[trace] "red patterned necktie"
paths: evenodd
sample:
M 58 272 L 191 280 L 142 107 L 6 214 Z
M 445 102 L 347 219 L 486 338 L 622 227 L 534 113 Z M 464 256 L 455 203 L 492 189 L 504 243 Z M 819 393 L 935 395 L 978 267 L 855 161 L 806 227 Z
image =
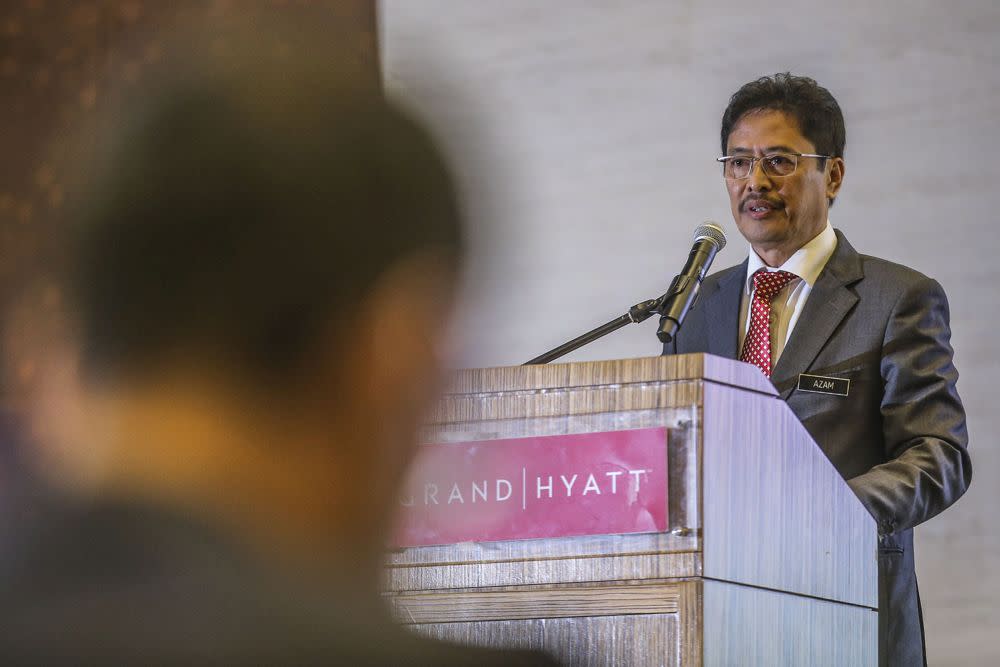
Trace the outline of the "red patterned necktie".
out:
M 771 354 L 770 321 L 771 303 L 777 294 L 791 281 L 798 277 L 794 274 L 784 271 L 769 272 L 762 268 L 753 274 L 754 290 L 750 312 L 750 323 L 739 360 L 750 363 L 761 369 L 765 376 L 770 377 L 772 369 Z

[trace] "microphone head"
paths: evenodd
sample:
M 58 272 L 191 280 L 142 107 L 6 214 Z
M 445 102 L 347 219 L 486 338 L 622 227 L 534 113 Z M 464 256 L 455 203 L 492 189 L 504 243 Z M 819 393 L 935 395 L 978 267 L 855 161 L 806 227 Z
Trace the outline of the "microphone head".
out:
M 715 243 L 719 250 L 723 249 L 727 242 L 726 236 L 724 230 L 717 224 L 711 221 L 707 221 L 695 229 L 694 236 L 694 242 L 705 239 Z

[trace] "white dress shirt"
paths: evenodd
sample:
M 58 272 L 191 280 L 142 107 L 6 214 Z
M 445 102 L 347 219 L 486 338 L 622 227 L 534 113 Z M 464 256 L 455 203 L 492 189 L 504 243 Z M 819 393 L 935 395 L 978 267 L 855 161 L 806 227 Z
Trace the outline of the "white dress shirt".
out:
M 757 270 L 763 268 L 770 272 L 782 270 L 794 274 L 799 278 L 789 282 L 775 297 L 771 305 L 770 320 L 772 365 L 776 364 L 792 332 L 815 283 L 837 246 L 837 238 L 829 220 L 823 231 L 789 257 L 784 264 L 776 268 L 768 267 L 754 251 L 750 251 L 740 314 L 739 352 L 742 352 L 744 341 L 748 332 L 754 285 L 752 277 Z

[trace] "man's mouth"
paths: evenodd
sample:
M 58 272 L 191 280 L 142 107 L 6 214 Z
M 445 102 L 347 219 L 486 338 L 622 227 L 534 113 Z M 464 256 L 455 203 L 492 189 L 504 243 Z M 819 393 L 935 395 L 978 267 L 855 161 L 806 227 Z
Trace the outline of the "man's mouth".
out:
M 780 202 L 774 202 L 764 199 L 752 199 L 746 201 L 743 206 L 744 210 L 748 211 L 753 217 L 761 217 L 765 216 L 774 210 L 782 208 Z

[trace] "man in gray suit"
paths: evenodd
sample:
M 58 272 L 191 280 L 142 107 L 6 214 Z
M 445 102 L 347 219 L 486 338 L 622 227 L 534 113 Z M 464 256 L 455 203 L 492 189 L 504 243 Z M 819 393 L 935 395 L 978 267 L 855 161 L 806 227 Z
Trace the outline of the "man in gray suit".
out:
M 881 665 L 916 665 L 926 663 L 920 605 L 915 574 L 912 529 L 957 501 L 972 480 L 964 410 L 957 392 L 946 295 L 936 281 L 910 268 L 858 253 L 826 217 L 844 179 L 845 125 L 839 105 L 828 91 L 809 78 L 780 74 L 748 83 L 733 95 L 722 119 L 723 172 L 736 225 L 754 250 L 743 263 L 707 277 L 681 332 L 664 353 L 704 352 L 751 362 L 765 373 L 877 522 L 879 534 L 879 653 Z

